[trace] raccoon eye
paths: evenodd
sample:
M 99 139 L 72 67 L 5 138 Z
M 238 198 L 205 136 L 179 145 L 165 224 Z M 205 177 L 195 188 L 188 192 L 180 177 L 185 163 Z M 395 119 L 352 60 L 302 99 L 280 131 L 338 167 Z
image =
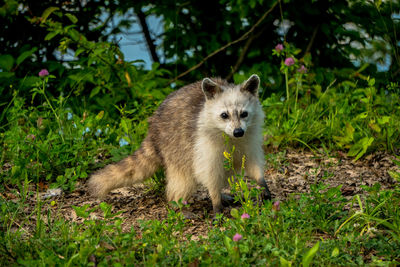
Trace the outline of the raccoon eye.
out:
M 224 113 L 220 113 L 222 114 L 220 115 L 222 119 L 228 119 L 229 117 L 229 116 L 226 112 L 222 112 Z
M 246 111 L 245 111 L 241 113 L 240 116 L 242 118 L 246 118 L 248 116 L 248 112 Z

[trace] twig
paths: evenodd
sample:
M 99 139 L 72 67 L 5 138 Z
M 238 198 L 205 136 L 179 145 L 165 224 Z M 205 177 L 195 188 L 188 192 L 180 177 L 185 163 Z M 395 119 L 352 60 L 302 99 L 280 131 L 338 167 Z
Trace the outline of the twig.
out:
M 243 47 L 242 51 L 235 65 L 232 69 L 230 74 L 224 79 L 229 80 L 230 80 L 235 73 L 236 73 L 243 61 L 252 42 L 261 35 L 264 31 L 266 27 L 262 28 L 257 34 L 252 34 L 249 38 L 246 43 Z
M 232 69 L 228 76 L 226 76 L 226 80 L 230 80 L 232 77 L 236 72 L 240 66 L 243 61 L 245 56 L 247 53 L 247 51 L 250 46 L 250 45 L 255 38 L 255 35 L 251 35 L 247 40 L 236 63 Z
M 393 77 L 397 76 L 400 72 L 400 68 L 398 69 L 393 73 Z
M 309 43 L 308 44 L 306 50 L 304 54 L 305 55 L 310 52 L 311 48 L 313 44 L 317 33 L 319 28 L 319 25 L 317 25 L 314 30 Z
M 177 80 L 182 77 L 201 66 L 206 61 L 210 58 L 229 47 L 247 38 L 263 20 L 267 17 L 270 12 L 272 12 L 275 7 L 280 0 L 277 0 L 268 11 L 265 12 L 262 16 L 250 29 L 250 30 L 245 33 L 240 37 L 234 41 L 230 42 L 208 55 L 204 58 L 197 64 L 184 72 L 180 74 L 171 80 L 170 81 L 169 83 L 175 82 Z

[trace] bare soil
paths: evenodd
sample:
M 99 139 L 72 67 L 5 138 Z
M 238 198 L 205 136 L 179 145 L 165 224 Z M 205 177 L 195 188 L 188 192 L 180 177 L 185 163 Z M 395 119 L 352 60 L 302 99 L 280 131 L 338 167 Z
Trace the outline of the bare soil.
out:
M 310 184 L 323 182 L 331 187 L 342 185 L 341 190 L 343 195 L 349 198 L 357 194 L 363 194 L 362 185 L 369 186 L 380 183 L 382 189 L 392 188 L 395 182 L 388 173 L 389 170 L 400 170 L 392 161 L 393 156 L 383 153 L 376 153 L 363 158 L 355 162 L 350 158 L 345 157 L 342 153 L 338 152 L 333 156 L 316 155 L 310 152 L 290 150 L 289 151 L 269 154 L 265 176 L 274 200 L 284 201 L 290 194 L 307 193 L 310 189 Z M 163 193 L 155 193 L 148 186 L 141 184 L 131 188 L 125 188 L 113 191 L 104 201 L 112 205 L 114 212 L 122 212 L 120 216 L 124 219 L 123 229 L 128 231 L 132 227 L 139 231 L 139 221 L 152 219 L 163 220 L 167 218 L 169 207 Z M 72 206 L 81 206 L 87 204 L 91 207 L 97 206 L 101 201 L 91 198 L 84 183 L 78 183 L 76 189 L 71 193 L 63 193 L 58 196 L 46 198 L 43 210 L 52 209 L 54 214 L 61 216 L 70 221 L 81 221 L 82 219 L 77 216 Z M 194 239 L 198 239 L 200 235 L 205 236 L 211 226 L 211 218 L 212 206 L 205 190 L 201 187 L 189 202 L 190 206 L 189 211 L 191 215 L 186 232 L 192 234 Z M 30 204 L 24 212 L 34 218 L 32 214 L 37 198 L 34 196 L 29 199 Z M 224 209 L 224 215 L 229 216 L 231 206 Z M 99 210 L 91 215 L 98 218 L 102 216 Z M 5 198 L 10 198 L 10 194 L 6 194 Z M 49 205 L 54 200 L 55 206 Z M 47 193 L 42 191 L 41 196 Z

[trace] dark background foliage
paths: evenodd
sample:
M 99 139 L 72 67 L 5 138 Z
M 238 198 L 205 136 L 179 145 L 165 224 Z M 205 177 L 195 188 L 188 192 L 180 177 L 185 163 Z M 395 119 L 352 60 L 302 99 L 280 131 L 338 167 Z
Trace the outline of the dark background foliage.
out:
M 29 88 L 32 83 L 27 77 L 36 76 L 39 70 L 45 67 L 57 74 L 59 84 L 69 84 L 72 90 L 76 90 L 67 76 L 78 66 L 82 68 L 82 58 L 87 57 L 87 53 L 76 55 L 74 61 L 60 54 L 60 50 L 68 51 L 73 54 L 80 47 L 76 42 L 67 40 L 60 34 L 51 39 L 45 39 L 51 29 L 43 21 L 44 11 L 50 7 L 57 7 L 57 13 L 74 15 L 78 20 L 72 23 L 66 15 L 56 19 L 65 26 L 73 24 L 73 28 L 89 41 L 106 42 L 118 33 L 127 32 L 133 24 L 140 24 L 153 60 L 175 77 L 185 71 L 222 46 L 237 39 L 250 29 L 268 9 L 274 6 L 270 14 L 242 41 L 228 47 L 207 60 L 197 70 L 181 78 L 187 81 L 193 81 L 206 76 L 219 76 L 232 79 L 233 74 L 241 70 L 245 72 L 259 72 L 270 91 L 278 91 L 283 89 L 278 63 L 271 53 L 276 44 L 285 41 L 293 43 L 301 50 L 300 59 L 308 55 L 312 57 L 313 67 L 317 71 L 318 81 L 326 85 L 332 81 L 334 75 L 347 77 L 346 68 L 355 68 L 350 60 L 356 60 L 360 63 L 371 62 L 363 71 L 364 75 L 374 75 L 378 81 L 386 79 L 395 80 L 399 73 L 398 41 L 396 35 L 399 29 L 399 19 L 392 15 L 398 13 L 400 5 L 398 1 L 354 1 L 350 0 L 328 1 L 280 1 L 254 0 L 248 1 L 234 0 L 208 1 L 154 1 L 150 4 L 146 1 L 133 2 L 101 1 L 25 1 L 5 0 L 0 9 L 0 22 L 3 26 L 0 33 L 1 61 L 0 89 L 2 94 L 0 103 L 3 105 L 10 100 L 11 95 L 7 88 L 15 80 Z M 145 18 L 150 15 L 156 15 L 162 18 L 164 30 L 161 35 L 155 36 L 149 29 Z M 376 73 L 376 63 L 385 61 L 385 54 L 390 55 L 391 61 L 386 63 L 389 71 Z M 89 95 L 96 86 L 88 85 L 81 95 Z M 22 62 L 18 62 L 17 58 L 23 53 L 32 54 Z M 14 61 L 9 68 L 9 58 L 5 55 L 13 57 Z M 115 17 L 123 18 L 116 23 Z M 282 31 L 282 24 L 286 27 L 286 31 Z M 118 47 L 118 39 L 113 44 Z M 51 13 L 48 18 L 55 19 Z M 18 86 L 22 91 L 25 86 Z

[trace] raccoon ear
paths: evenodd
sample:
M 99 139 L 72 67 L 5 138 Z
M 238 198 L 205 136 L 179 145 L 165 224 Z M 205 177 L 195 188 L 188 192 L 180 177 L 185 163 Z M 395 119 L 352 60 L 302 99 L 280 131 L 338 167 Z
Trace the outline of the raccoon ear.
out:
M 251 93 L 252 95 L 257 96 L 258 94 L 258 90 L 260 82 L 260 79 L 258 75 L 254 74 L 242 85 L 242 86 L 240 90 L 243 92 L 245 92 L 246 91 Z
M 202 81 L 202 86 L 201 84 L 202 90 L 205 95 L 207 100 L 214 98 L 216 94 L 217 94 L 223 91 L 222 90 L 219 85 L 208 78 L 204 78 Z

